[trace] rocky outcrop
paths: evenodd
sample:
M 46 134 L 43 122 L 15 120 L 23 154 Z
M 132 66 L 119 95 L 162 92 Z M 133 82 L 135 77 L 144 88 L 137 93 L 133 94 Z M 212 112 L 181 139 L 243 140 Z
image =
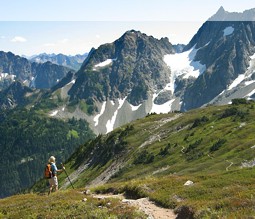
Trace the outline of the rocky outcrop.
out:
M 184 95 L 183 102 L 186 104 L 182 106 L 182 110 L 186 110 L 199 107 L 209 102 L 217 96 L 223 91 L 240 75 L 245 73 L 250 65 L 251 56 L 255 53 L 255 22 L 243 22 L 207 21 L 199 30 L 198 32 L 184 49 L 184 51 L 193 48 L 198 49 L 194 60 L 206 65 L 206 69 L 204 73 L 197 78 L 194 82 L 188 85 Z

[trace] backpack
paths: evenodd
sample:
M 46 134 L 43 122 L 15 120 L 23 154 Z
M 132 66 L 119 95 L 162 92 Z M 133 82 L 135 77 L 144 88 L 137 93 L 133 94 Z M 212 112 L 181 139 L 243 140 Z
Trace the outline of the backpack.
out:
M 45 166 L 44 173 L 44 178 L 48 179 L 53 177 L 53 175 L 51 169 L 51 164 L 49 163 Z

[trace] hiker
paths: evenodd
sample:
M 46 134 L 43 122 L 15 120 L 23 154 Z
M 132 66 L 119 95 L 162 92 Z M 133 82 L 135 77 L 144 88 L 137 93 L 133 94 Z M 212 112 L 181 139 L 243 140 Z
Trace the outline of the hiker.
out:
M 52 175 L 50 179 L 49 177 L 49 183 L 50 185 L 48 195 L 52 192 L 53 188 L 55 188 L 55 191 L 58 191 L 58 184 L 57 173 L 60 172 L 61 172 L 66 169 L 65 168 L 64 165 L 61 170 L 57 169 L 56 163 L 55 165 L 56 160 L 54 156 L 52 156 L 49 158 L 49 162 L 51 165 L 51 169 Z

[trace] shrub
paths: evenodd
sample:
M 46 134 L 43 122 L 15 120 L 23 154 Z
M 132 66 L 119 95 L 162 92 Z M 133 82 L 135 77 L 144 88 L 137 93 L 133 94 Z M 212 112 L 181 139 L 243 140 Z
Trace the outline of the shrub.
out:
M 169 154 L 169 150 L 171 145 L 170 144 L 169 142 L 166 147 L 160 149 L 160 151 L 158 155 L 163 156 L 165 156 Z
M 235 98 L 237 99 L 232 99 L 232 105 L 246 104 L 248 104 L 248 103 L 247 99 L 243 98 Z
M 142 198 L 147 196 L 146 192 L 142 189 L 142 187 L 138 185 L 129 184 L 124 187 L 124 189 L 125 197 L 133 199 L 137 199 Z
M 220 139 L 210 147 L 210 152 L 213 152 L 219 150 L 219 148 L 227 141 L 224 139 Z
M 199 144 L 200 146 L 200 142 L 201 143 L 203 139 L 202 138 L 198 140 L 188 146 L 187 149 L 186 148 L 184 152 L 187 153 L 195 149 L 195 147 L 196 149 Z
M 195 119 L 195 120 L 191 128 L 191 129 L 199 126 L 209 121 L 209 118 L 205 116 L 203 116 L 203 117 Z
M 238 109 L 235 107 L 230 107 L 232 108 L 227 108 L 223 113 L 221 116 L 221 118 L 226 118 L 232 116 L 237 115 Z
M 136 164 L 148 164 L 153 162 L 154 160 L 154 156 L 151 152 L 150 154 L 147 150 L 140 152 L 136 157 L 133 163 Z
M 227 108 L 223 113 L 220 118 L 222 119 L 225 118 L 233 116 L 235 117 L 234 119 L 238 118 L 243 119 L 249 114 L 249 111 L 246 111 L 240 110 L 235 107 L 230 107 L 232 108 Z

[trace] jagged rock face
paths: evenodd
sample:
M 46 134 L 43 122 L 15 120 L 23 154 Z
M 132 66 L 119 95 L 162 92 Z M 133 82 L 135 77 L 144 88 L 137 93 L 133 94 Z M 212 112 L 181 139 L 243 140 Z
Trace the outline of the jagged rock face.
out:
M 148 94 L 152 91 L 162 89 L 169 81 L 170 70 L 164 62 L 163 57 L 165 54 L 174 53 L 174 50 L 172 46 L 166 38 L 159 40 L 136 31 L 127 31 L 121 38 L 110 44 L 102 45 L 96 50 L 92 51 L 78 73 L 77 79 L 75 84 L 69 92 L 71 99 L 80 98 L 80 99 L 104 101 L 108 99 L 122 98 L 127 97 L 127 100 L 132 104 L 136 106 L 138 105 L 148 98 Z
M 21 105 L 26 103 L 26 96 L 27 94 L 31 94 L 33 91 L 33 90 L 23 85 L 18 81 L 13 83 L 8 87 L 8 88 L 0 92 L 0 109 L 3 110 L 15 108 L 17 105 Z
M 50 88 L 55 85 L 56 85 L 58 81 L 64 77 L 71 69 L 48 62 L 42 64 L 34 63 L 29 62 L 27 59 L 16 55 L 10 52 L 7 53 L 0 51 L 0 90 L 6 88 L 14 81 L 18 80 L 29 86 L 37 88 Z
M 199 107 L 209 102 L 227 88 L 229 84 L 241 74 L 244 74 L 249 66 L 250 58 L 255 52 L 255 22 L 215 21 L 207 21 L 199 30 L 198 32 L 184 49 L 184 50 L 188 50 L 193 47 L 199 49 L 196 54 L 195 60 L 207 66 L 205 72 L 201 75 L 192 83 L 188 85 L 184 95 L 184 104 L 181 110 L 186 110 Z

